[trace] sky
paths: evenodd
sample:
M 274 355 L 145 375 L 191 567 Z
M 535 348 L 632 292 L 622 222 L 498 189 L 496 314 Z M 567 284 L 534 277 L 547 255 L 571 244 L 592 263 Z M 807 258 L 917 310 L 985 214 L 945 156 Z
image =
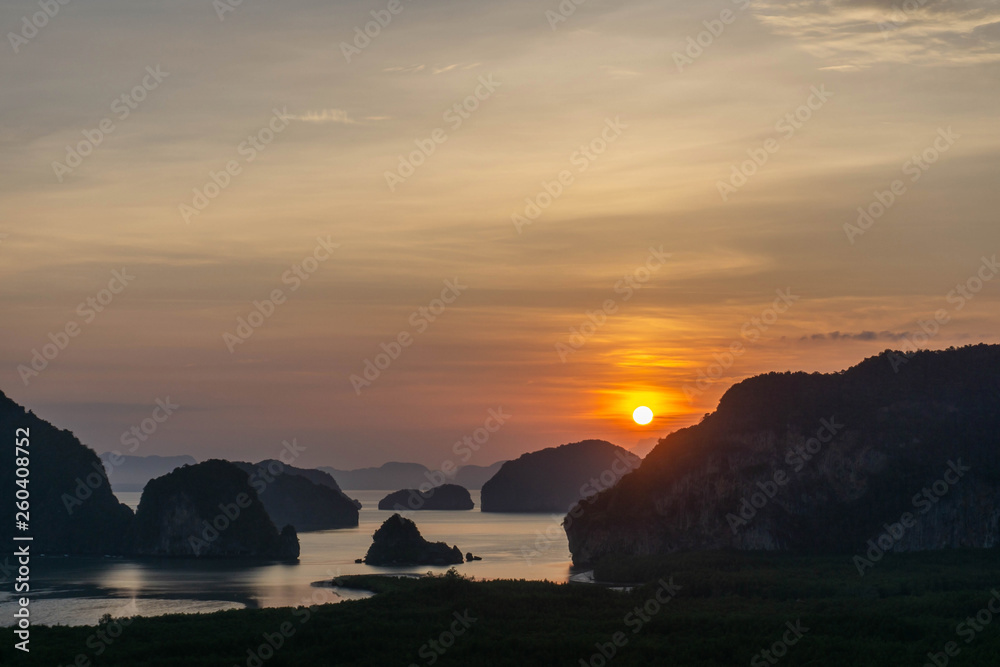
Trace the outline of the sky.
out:
M 256 460 L 277 456 L 293 439 L 302 452 L 295 465 L 349 468 L 397 462 L 486 464 L 567 442 L 599 437 L 644 454 L 660 436 L 698 422 L 733 382 L 771 370 L 837 371 L 883 350 L 998 342 L 1000 159 L 1000 3 L 858 0 L 639 2 L 379 0 L 348 2 L 241 0 L 67 0 L 66 4 L 7 0 L 0 10 L 0 277 L 0 390 L 100 451 Z M 650 406 L 657 417 L 645 427 L 630 418 L 636 405 Z M 479 436 L 478 450 L 458 457 L 454 444 Z M 126 448 L 121 436 L 135 427 L 144 437 Z

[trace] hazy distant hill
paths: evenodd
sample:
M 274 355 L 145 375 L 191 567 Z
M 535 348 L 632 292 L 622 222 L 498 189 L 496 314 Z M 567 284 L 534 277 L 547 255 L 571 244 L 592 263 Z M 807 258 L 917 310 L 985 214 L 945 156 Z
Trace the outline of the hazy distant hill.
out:
M 114 497 L 99 458 L 93 450 L 83 445 L 71 432 L 59 429 L 18 405 L 0 391 L 0 430 L 7 445 L 0 471 L 0 537 L 8 554 L 13 551 L 13 534 L 33 536 L 31 552 L 35 554 L 57 554 L 120 555 L 130 550 L 132 511 Z M 17 429 L 28 429 L 27 461 L 29 473 L 28 482 L 17 485 L 15 439 L 20 437 Z M 15 491 L 27 491 L 29 506 L 29 531 L 22 532 L 15 529 Z
M 404 488 L 417 488 L 428 481 L 427 473 L 430 471 L 423 465 L 414 463 L 388 462 L 381 466 L 351 470 L 340 470 L 329 467 L 320 467 L 319 470 L 330 473 L 342 490 L 386 490 Z
M 483 485 L 497 473 L 506 461 L 500 461 L 488 466 L 468 465 L 462 466 L 450 480 L 450 482 L 471 490 L 481 489 Z
M 723 394 L 717 410 L 699 424 L 668 435 L 644 460 L 639 470 L 583 507 L 582 516 L 565 519 L 570 548 L 577 564 L 592 563 L 605 556 L 661 554 L 678 550 L 723 549 L 837 552 L 879 559 L 879 549 L 910 551 L 956 547 L 997 547 L 1000 542 L 1000 346 L 979 345 L 944 351 L 924 351 L 907 357 L 888 351 L 837 374 L 771 373 L 742 381 Z
M 504 463 L 496 474 L 482 487 L 481 508 L 483 512 L 567 512 L 575 502 L 615 483 L 618 479 L 638 466 L 640 460 L 625 449 L 601 440 L 587 440 L 525 454 L 515 460 Z
M 359 522 L 359 503 L 344 494 L 330 475 L 322 471 L 298 468 L 286 465 L 276 460 L 266 460 L 255 464 L 236 462 L 237 466 L 244 470 L 273 522 L 278 526 L 293 525 L 298 532 L 331 529 L 357 526 Z
M 197 461 L 192 457 L 187 455 L 166 457 L 153 455 L 143 456 L 116 455 L 112 452 L 106 452 L 100 455 L 114 491 L 119 492 L 133 492 L 142 491 L 148 481 L 168 473 L 175 469 L 184 465 L 193 465 Z
M 438 476 L 421 464 L 412 463 L 390 462 L 378 467 L 372 467 L 353 470 L 340 470 L 329 467 L 320 467 L 319 470 L 330 473 L 343 490 L 387 490 L 413 488 L 419 489 L 421 485 L 434 482 Z M 452 475 L 446 478 L 447 482 L 457 484 L 471 490 L 478 490 L 502 466 L 503 461 L 487 466 L 462 466 Z

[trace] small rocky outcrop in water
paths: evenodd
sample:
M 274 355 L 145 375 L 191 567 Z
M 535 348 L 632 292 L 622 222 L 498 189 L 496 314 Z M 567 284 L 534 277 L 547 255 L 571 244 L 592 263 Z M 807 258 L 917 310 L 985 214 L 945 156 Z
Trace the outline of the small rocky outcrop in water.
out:
M 373 542 L 366 555 L 364 562 L 370 565 L 439 565 L 458 564 L 464 561 L 462 553 L 457 546 L 450 547 L 444 542 L 431 543 L 423 538 L 414 522 L 395 513 L 383 523 L 373 536 Z
M 417 489 L 405 489 L 389 494 L 378 503 L 378 509 L 403 511 L 412 510 L 470 510 L 474 508 L 474 504 L 468 490 L 461 486 L 453 484 L 445 484 L 423 492 Z
M 878 559 L 882 550 L 909 551 L 950 548 L 999 548 L 1000 538 L 1000 345 L 978 345 L 955 349 L 906 353 L 887 351 L 841 373 L 770 373 L 745 380 L 731 387 L 722 397 L 717 410 L 697 425 L 676 432 L 661 440 L 636 471 L 564 519 L 574 563 L 586 566 L 604 558 L 657 555 L 682 550 L 732 549 L 853 554 Z
M 525 454 L 515 460 L 506 462 L 495 475 L 482 487 L 481 508 L 483 512 L 540 512 L 565 513 L 577 502 L 617 483 L 620 478 L 638 467 L 640 459 L 624 449 L 602 440 L 588 440 Z
M 135 517 L 136 553 L 142 556 L 254 558 L 281 560 L 296 560 L 299 554 L 299 545 L 295 529 L 288 525 L 279 533 L 244 471 L 232 463 L 221 460 L 210 460 L 199 464 L 181 467 L 168 474 L 150 481 L 143 492 Z

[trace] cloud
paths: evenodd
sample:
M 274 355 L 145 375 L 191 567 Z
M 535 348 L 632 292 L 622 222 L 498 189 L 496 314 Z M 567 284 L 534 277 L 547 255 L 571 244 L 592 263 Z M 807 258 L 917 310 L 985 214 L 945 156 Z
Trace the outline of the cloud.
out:
M 313 123 L 329 123 L 352 124 L 358 124 L 358 122 L 350 118 L 346 110 L 339 109 L 324 109 L 320 111 L 310 111 L 301 115 L 292 115 L 291 118 L 299 121 Z
M 863 331 L 856 333 L 852 333 L 836 331 L 827 333 L 817 333 L 810 335 L 802 336 L 799 340 L 857 340 L 862 341 L 885 340 L 896 341 L 901 340 L 910 336 L 910 332 L 872 331 Z
M 385 68 L 381 71 L 392 73 L 414 73 L 419 72 L 425 69 L 425 65 L 421 64 L 420 65 L 402 66 L 396 66 Z
M 616 79 L 625 79 L 640 76 L 640 73 L 630 69 L 614 66 L 604 65 L 602 67 L 609 76 Z
M 881 62 L 891 62 L 930 66 L 959 64 L 970 65 L 1000 60 L 1000 35 L 994 26 L 1000 19 L 1000 7 L 993 3 L 989 7 L 967 0 L 948 2 L 941 0 L 800 0 L 796 2 L 779 2 L 775 0 L 760 0 L 755 9 L 757 18 L 774 31 L 797 39 L 805 50 L 820 59 L 834 62 L 835 67 L 862 67 Z
M 433 71 L 434 75 L 445 73 L 454 70 L 468 70 L 479 66 L 482 63 L 477 62 L 468 64 L 458 63 L 449 65 L 439 68 L 434 68 Z

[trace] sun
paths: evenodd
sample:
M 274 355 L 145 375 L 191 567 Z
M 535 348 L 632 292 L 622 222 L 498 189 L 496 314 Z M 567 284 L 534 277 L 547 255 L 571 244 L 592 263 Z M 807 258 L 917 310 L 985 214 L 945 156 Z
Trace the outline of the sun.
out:
M 654 415 L 651 409 L 645 406 L 640 406 L 635 409 L 632 415 L 633 419 L 637 424 L 644 425 L 649 424 L 652 420 Z

